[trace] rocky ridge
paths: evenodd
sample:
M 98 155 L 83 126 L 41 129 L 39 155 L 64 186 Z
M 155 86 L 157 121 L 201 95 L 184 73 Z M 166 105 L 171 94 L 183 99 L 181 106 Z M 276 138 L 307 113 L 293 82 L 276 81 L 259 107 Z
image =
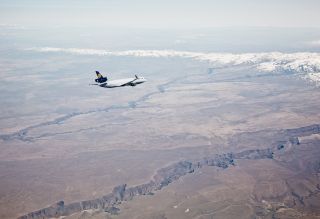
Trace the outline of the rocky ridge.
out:
M 235 165 L 235 160 L 240 159 L 250 159 L 254 160 L 259 159 L 273 159 L 275 152 L 281 150 L 285 147 L 284 144 L 279 144 L 266 149 L 247 150 L 237 153 L 216 154 L 216 155 L 205 157 L 199 160 L 192 161 L 190 160 L 180 161 L 158 170 L 152 179 L 147 183 L 131 187 L 129 187 L 125 184 L 120 185 L 115 187 L 111 193 L 100 198 L 65 204 L 64 201 L 60 201 L 48 207 L 27 214 L 18 218 L 21 219 L 57 218 L 63 216 L 67 216 L 84 210 L 95 209 L 103 210 L 112 214 L 116 214 L 120 211 L 116 207 L 124 201 L 128 201 L 139 195 L 150 195 L 182 177 L 206 166 L 215 167 L 225 169 L 231 166 Z M 285 142 L 291 145 L 299 145 L 299 141 L 298 137 L 303 136 L 320 133 L 320 125 L 313 125 L 295 129 L 288 129 L 283 131 Z

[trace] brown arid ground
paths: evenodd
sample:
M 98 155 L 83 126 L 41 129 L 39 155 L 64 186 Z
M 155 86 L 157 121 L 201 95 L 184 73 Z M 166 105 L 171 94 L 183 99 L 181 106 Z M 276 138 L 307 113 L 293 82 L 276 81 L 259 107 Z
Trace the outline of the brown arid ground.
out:
M 99 207 L 85 210 L 66 215 L 57 215 L 57 217 L 69 219 L 84 218 L 199 218 L 320 218 L 320 115 L 319 88 L 291 75 L 256 73 L 254 69 L 245 66 L 215 70 L 213 74 L 207 74 L 202 65 L 198 73 L 193 63 L 187 63 L 180 69 L 173 69 L 180 72 L 177 77 L 159 80 L 155 78 L 144 85 L 134 88 L 122 88 L 110 91 L 98 90 L 108 94 L 91 99 L 75 99 L 72 104 L 81 106 L 82 111 L 64 115 L 52 114 L 45 116 L 30 115 L 17 121 L 12 119 L 2 119 L 0 146 L 0 218 L 16 218 L 27 214 L 26 218 L 38 218 L 30 213 L 45 208 L 63 199 L 65 204 L 97 199 L 111 193 L 114 187 L 123 184 L 130 187 L 147 183 L 156 175 L 157 171 L 180 161 L 189 161 L 200 160 L 207 156 L 230 153 L 235 154 L 252 150 L 272 149 L 272 157 L 255 157 L 250 155 L 234 159 L 234 164 L 224 168 L 216 165 L 202 167 L 173 178 L 168 184 L 145 195 L 136 195 L 129 200 L 118 201 L 114 207 L 117 211 L 106 211 Z M 93 110 L 93 106 L 102 102 L 102 106 Z M 314 125 L 311 131 L 302 129 Z M 46 212 L 42 212 L 39 217 L 47 217 Z M 61 103 L 67 105 L 68 99 Z

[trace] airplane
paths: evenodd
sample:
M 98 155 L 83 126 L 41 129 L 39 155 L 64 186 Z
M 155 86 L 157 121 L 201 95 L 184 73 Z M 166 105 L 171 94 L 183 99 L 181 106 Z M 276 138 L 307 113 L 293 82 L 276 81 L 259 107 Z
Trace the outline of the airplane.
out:
M 108 80 L 107 77 L 102 76 L 102 74 L 98 71 L 96 71 L 97 79 L 95 79 L 95 82 L 99 83 L 97 84 L 91 84 L 93 85 L 97 85 L 101 87 L 107 88 L 111 88 L 127 86 L 135 86 L 138 84 L 139 84 L 143 83 L 147 81 L 144 77 L 140 77 L 136 75 L 135 74 L 135 78 L 129 78 L 114 80 Z

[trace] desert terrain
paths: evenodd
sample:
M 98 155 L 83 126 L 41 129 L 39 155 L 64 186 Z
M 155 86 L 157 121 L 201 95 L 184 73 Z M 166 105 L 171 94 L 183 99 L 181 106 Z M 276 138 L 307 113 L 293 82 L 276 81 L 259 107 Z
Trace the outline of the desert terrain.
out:
M 20 108 L 15 101 L 3 98 L 7 105 L 2 110 L 0 144 L 1 149 L 0 172 L 0 218 L 7 218 L 161 218 L 320 218 L 320 125 L 320 91 L 317 85 L 290 73 L 265 72 L 257 70 L 254 66 L 245 64 L 216 68 L 209 63 L 184 58 L 124 57 L 103 57 L 96 61 L 93 57 L 63 54 L 64 59 L 56 59 L 61 71 L 72 73 L 61 78 L 59 73 L 46 80 L 46 73 L 40 78 L 32 79 L 38 86 L 31 89 L 28 84 L 12 92 L 24 94 L 28 101 L 21 101 Z M 83 73 L 89 64 L 103 67 L 107 63 L 112 63 L 111 70 L 119 66 L 144 75 L 149 81 L 139 86 L 116 89 L 104 89 L 87 85 L 88 76 Z M 43 72 L 57 71 L 39 55 L 35 55 L 33 62 L 39 62 Z M 54 59 L 55 54 L 45 53 L 40 55 Z M 121 76 L 126 71 L 120 69 L 116 73 Z M 30 51 L 23 51 L 30 58 Z M 20 68 L 25 69 L 21 62 Z

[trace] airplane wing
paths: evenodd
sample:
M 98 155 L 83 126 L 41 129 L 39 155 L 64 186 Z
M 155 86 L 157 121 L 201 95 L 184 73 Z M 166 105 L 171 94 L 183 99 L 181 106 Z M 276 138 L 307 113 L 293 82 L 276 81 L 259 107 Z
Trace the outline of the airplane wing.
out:
M 123 86 L 132 85 L 133 82 L 137 80 L 137 78 L 134 79 L 125 83 L 120 86 Z
M 121 86 L 133 85 L 134 87 L 134 84 L 132 84 L 133 82 L 139 79 L 140 78 L 136 75 L 134 76 L 136 77 L 131 80 L 127 82 L 122 84 Z

